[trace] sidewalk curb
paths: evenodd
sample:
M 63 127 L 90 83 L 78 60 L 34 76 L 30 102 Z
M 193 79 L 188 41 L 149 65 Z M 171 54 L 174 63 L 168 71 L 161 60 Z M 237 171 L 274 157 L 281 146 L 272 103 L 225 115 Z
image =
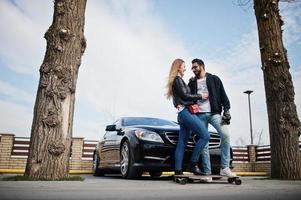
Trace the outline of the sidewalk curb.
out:
M 266 172 L 234 172 L 239 176 L 268 176 L 268 173 Z M 0 173 L 17 174 L 23 174 L 25 171 L 25 169 L 0 169 Z M 93 174 L 93 170 L 70 170 L 69 173 L 72 174 Z M 174 175 L 174 172 L 163 172 L 162 175 L 169 176 Z M 147 174 L 149 173 L 144 173 Z M 186 173 L 185 171 L 184 173 Z
M 23 174 L 25 171 L 25 169 L 0 169 L 0 173 L 15 174 Z M 70 170 L 69 173 L 72 174 L 93 174 L 93 171 L 91 170 Z
M 266 172 L 233 172 L 235 173 L 239 176 L 268 176 L 268 173 Z

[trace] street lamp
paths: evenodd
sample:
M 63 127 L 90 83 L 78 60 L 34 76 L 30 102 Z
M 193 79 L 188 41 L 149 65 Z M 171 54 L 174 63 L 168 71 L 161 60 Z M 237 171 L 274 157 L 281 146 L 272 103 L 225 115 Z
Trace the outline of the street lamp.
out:
M 253 144 L 253 140 L 252 127 L 252 122 L 251 111 L 250 98 L 250 94 L 254 92 L 251 90 L 247 90 L 243 92 L 246 94 L 248 94 L 248 98 L 249 110 L 250 126 L 251 141 L 251 144 Z

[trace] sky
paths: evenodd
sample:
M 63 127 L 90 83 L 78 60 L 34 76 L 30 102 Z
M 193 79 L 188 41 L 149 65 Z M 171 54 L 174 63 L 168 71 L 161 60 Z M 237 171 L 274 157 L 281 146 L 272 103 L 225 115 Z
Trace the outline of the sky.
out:
M 263 76 L 261 65 L 256 21 L 252 4 L 242 7 L 237 5 L 237 0 L 220 1 L 216 0 L 189 0 L 185 1 L 175 0 L 87 0 L 85 23 L 85 36 L 87 40 L 87 47 L 82 59 L 77 83 L 75 109 L 73 128 L 73 137 L 81 137 L 92 140 L 100 139 L 104 133 L 105 126 L 114 122 L 117 118 L 125 116 L 139 116 L 156 117 L 176 121 L 177 113 L 171 102 L 167 100 L 165 96 L 166 90 L 165 86 L 172 61 L 177 58 L 185 59 L 187 70 L 183 80 L 187 82 L 192 75 L 191 69 L 191 59 L 200 58 L 205 62 L 206 71 L 218 75 L 221 79 L 231 103 L 231 111 L 232 119 L 229 128 L 232 145 L 241 145 L 250 144 L 250 133 L 248 99 L 245 90 L 254 90 L 251 96 L 251 108 L 254 139 L 254 143 L 269 144 L 269 135 Z M 0 133 L 12 133 L 20 137 L 29 137 L 33 116 L 33 111 L 39 79 L 39 71 L 46 49 L 46 40 L 42 37 L 52 23 L 53 9 L 53 1 L 29 0 L 0 0 L 0 118 Z M 293 3 L 280 3 L 280 11 L 284 21 L 284 43 L 288 53 L 288 57 L 295 90 L 295 101 L 299 118 L 301 113 L 301 0 Z

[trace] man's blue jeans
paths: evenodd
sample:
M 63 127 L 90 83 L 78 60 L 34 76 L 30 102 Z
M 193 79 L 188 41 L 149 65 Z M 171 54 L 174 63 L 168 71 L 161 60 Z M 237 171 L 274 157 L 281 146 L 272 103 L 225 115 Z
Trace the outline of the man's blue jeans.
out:
M 212 115 L 211 113 L 198 113 L 197 115 L 205 124 L 206 128 L 208 128 L 208 124 L 210 124 L 214 127 L 221 138 L 221 158 L 220 165 L 222 169 L 228 167 L 229 167 L 230 161 L 230 140 L 228 131 L 227 126 L 223 125 L 221 125 L 221 116 L 220 114 L 216 114 Z M 203 172 L 207 174 L 211 174 L 211 168 L 209 150 L 208 143 L 203 150 L 201 155 L 202 157 L 202 166 Z
M 186 145 L 192 132 L 192 131 L 196 133 L 197 134 L 199 139 L 194 148 L 190 161 L 195 163 L 199 161 L 199 158 L 202 151 L 205 146 L 209 141 L 210 137 L 210 135 L 206 126 L 205 127 L 205 123 L 200 120 L 195 114 L 191 114 L 186 108 L 179 112 L 178 115 L 178 121 L 180 126 L 179 137 L 175 152 L 175 170 L 181 171 L 182 169 L 182 163 Z

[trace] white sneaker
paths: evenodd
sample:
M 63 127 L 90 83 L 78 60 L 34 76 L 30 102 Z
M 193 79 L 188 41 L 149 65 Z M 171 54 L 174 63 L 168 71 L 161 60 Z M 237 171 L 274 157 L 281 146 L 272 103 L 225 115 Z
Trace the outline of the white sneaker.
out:
M 238 176 L 234 173 L 233 173 L 229 167 L 227 167 L 223 169 L 220 169 L 220 175 L 222 176 L 233 177 Z

